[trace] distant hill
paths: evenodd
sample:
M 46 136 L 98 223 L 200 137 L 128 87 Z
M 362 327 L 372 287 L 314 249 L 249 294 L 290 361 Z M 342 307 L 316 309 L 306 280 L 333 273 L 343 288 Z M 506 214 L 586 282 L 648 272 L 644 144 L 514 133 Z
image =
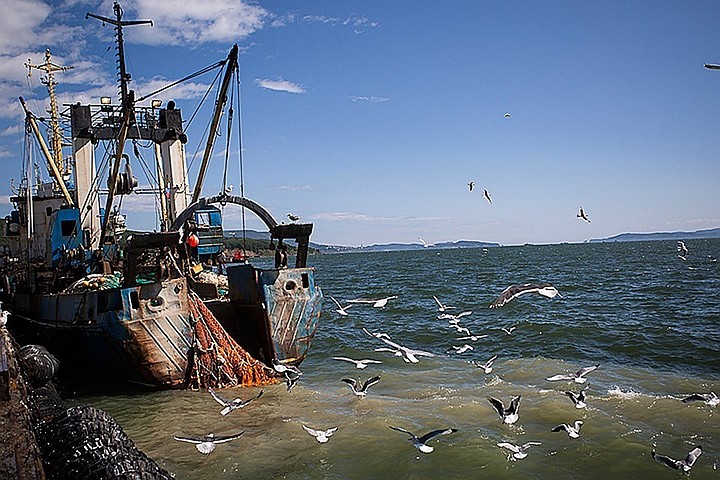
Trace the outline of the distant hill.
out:
M 591 239 L 587 241 L 591 243 L 604 242 L 617 242 L 640 241 L 675 240 L 701 239 L 710 238 L 720 238 L 720 228 L 716 228 L 689 232 L 680 231 L 674 232 L 635 233 L 623 233 L 610 237 L 598 239 Z
M 502 246 L 498 243 L 477 241 L 462 240 L 454 242 L 443 242 L 430 245 L 427 248 L 420 244 L 397 243 L 381 244 L 375 244 L 357 247 L 351 246 L 334 246 L 310 243 L 311 247 L 316 249 L 322 253 L 368 252 L 373 251 L 396 251 L 433 249 L 431 250 L 446 249 L 471 248 L 495 247 Z

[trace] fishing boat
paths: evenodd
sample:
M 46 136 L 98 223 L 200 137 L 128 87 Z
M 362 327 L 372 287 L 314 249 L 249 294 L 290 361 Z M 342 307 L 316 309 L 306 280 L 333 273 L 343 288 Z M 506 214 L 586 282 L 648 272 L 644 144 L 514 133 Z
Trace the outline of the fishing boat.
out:
M 27 128 L 42 153 L 49 179 L 39 181 L 30 159 L 24 159 L 22 179 L 12 193 L 13 210 L 5 219 L 4 233 L 10 245 L 0 259 L 1 307 L 10 312 L 8 326 L 20 344 L 40 343 L 59 359 L 64 377 L 79 381 L 129 382 L 159 389 L 260 384 L 274 381 L 273 362 L 298 365 L 306 358 L 321 313 L 322 291 L 314 282 L 314 269 L 306 265 L 312 223 L 279 224 L 267 209 L 243 195 L 230 195 L 226 185 L 216 195 L 203 196 L 203 186 L 218 129 L 228 106 L 228 92 L 239 75 L 237 45 L 215 67 L 222 71 L 198 177 L 191 190 L 185 153 L 186 134 L 181 110 L 171 101 L 140 105 L 157 95 L 158 91 L 138 98 L 130 87 L 123 45 L 124 27 L 149 23 L 144 20 L 124 21 L 122 7 L 115 1 L 113 18 L 88 13 L 87 17 L 114 26 L 118 61 L 119 102 L 103 96 L 98 104 L 71 104 L 59 115 L 53 73 L 66 68 L 53 64 L 48 50 L 44 64 L 26 66 L 44 71 L 50 102 L 50 125 L 47 143 L 38 125 L 38 119 L 22 100 Z M 260 269 L 246 262 L 228 266 L 222 274 L 209 272 L 207 266 L 218 261 L 222 252 L 222 210 L 217 206 L 233 205 L 255 214 L 268 228 L 270 247 L 292 245 L 296 252 L 294 266 Z M 129 232 L 121 209 L 122 199 L 129 194 L 153 195 L 159 211 L 159 232 Z M 150 188 L 139 188 L 126 147 L 130 144 L 136 160 L 144 160 Z M 71 132 L 72 155 L 63 157 L 63 131 Z

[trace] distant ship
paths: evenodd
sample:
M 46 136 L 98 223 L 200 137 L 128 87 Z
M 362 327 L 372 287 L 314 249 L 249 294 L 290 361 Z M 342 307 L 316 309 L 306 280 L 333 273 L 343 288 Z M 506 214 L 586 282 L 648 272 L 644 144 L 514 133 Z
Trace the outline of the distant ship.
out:
M 5 235 L 11 246 L 0 256 L 0 298 L 9 315 L 8 326 L 19 342 L 42 344 L 61 361 L 61 371 L 85 383 L 93 380 L 132 382 L 158 389 L 261 384 L 274 381 L 273 361 L 297 365 L 306 358 L 321 313 L 322 291 L 314 282 L 314 269 L 307 266 L 308 246 L 313 224 L 279 224 L 265 208 L 244 196 L 231 196 L 227 187 L 214 196 L 201 196 L 208 163 L 232 79 L 238 73 L 237 44 L 217 67 L 224 70 L 201 167 L 194 189 L 190 189 L 184 146 L 187 141 L 181 111 L 171 102 L 152 101 L 152 107 L 138 106 L 157 92 L 138 99 L 129 87 L 123 48 L 123 27 L 142 24 L 146 21 L 124 21 L 121 6 L 115 2 L 113 18 L 87 14 L 115 27 L 118 53 L 119 105 L 104 96 L 99 104 L 73 104 L 59 116 L 53 72 L 63 68 L 51 63 L 49 50 L 44 65 L 28 65 L 45 71 L 51 107 L 49 142 L 44 139 L 35 116 L 24 104 L 28 129 L 41 151 L 51 180 L 39 182 L 30 159 L 24 159 L 22 179 L 10 198 L 15 208 L 5 219 Z M 225 274 L 207 272 L 207 265 L 217 265 L 222 253 L 222 215 L 217 205 L 235 204 L 256 214 L 268 228 L 271 245 L 283 246 L 285 239 L 297 246 L 294 267 L 261 269 L 245 263 L 227 266 Z M 129 233 L 119 206 L 123 197 L 133 192 L 154 195 L 159 211 L 159 233 Z M 126 148 L 130 142 L 137 159 L 143 156 L 139 149 L 147 145 L 153 187 L 140 191 Z M 61 120 L 70 118 L 72 157 L 64 158 Z

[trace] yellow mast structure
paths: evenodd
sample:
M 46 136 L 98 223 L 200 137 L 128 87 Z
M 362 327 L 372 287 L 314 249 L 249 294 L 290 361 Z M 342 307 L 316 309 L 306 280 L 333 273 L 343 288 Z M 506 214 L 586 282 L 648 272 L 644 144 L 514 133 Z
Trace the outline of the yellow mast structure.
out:
M 53 73 L 59 71 L 67 71 L 74 67 L 59 66 L 51 62 L 51 57 L 50 50 L 46 48 L 45 57 L 45 63 L 38 65 L 32 64 L 29 58 L 25 66 L 28 70 L 28 77 L 32 77 L 32 69 L 37 69 L 45 72 L 46 76 L 41 78 L 41 82 L 46 86 L 49 94 L 50 104 L 50 140 L 52 160 L 59 172 L 63 175 L 69 174 L 69 170 L 64 164 L 62 150 L 62 133 L 60 128 L 59 117 L 55 88 L 56 84 Z

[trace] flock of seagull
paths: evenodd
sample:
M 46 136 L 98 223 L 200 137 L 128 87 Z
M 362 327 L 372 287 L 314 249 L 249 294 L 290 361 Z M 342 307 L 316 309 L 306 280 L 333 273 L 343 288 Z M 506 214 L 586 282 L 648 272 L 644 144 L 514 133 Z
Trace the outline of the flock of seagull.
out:
M 383 344 L 374 349 L 375 352 L 389 352 L 410 364 L 418 363 L 422 357 L 436 357 L 434 353 L 405 346 L 393 340 L 387 333 L 371 331 L 364 327 L 362 332 Z M 549 283 L 540 282 L 509 286 L 490 304 L 489 308 L 499 308 L 516 298 L 526 294 L 533 293 L 548 298 L 562 297 L 557 289 Z M 466 335 L 457 339 L 474 342 L 489 335 L 475 335 L 458 323 L 462 318 L 471 315 L 473 311 L 465 311 L 455 314 L 449 312 L 456 308 L 445 304 L 436 296 L 432 296 L 437 308 L 437 320 L 448 320 L 448 327 Z M 436 448 L 427 443 L 437 437 L 457 433 L 457 428 L 441 428 L 419 435 L 401 427 L 390 425 L 390 429 L 403 433 L 418 451 L 429 455 Z M 650 456 L 664 466 L 688 474 L 702 453 L 702 446 L 695 446 L 682 460 L 656 453 L 654 444 Z M 234 435 L 216 436 L 212 433 L 202 436 L 174 436 L 177 441 L 193 443 L 199 452 L 205 454 L 211 453 L 217 444 L 229 442 L 243 435 L 242 431 Z M 498 398 L 488 397 L 488 401 L 505 425 L 512 425 L 519 421 L 521 395 L 511 397 L 507 406 Z M 220 414 L 224 416 L 243 408 L 263 396 L 263 389 L 254 397 L 244 400 L 240 398 L 227 399 L 208 387 L 208 392 L 221 407 Z M 545 378 L 548 382 L 565 382 L 583 385 L 587 382 L 587 376 L 599 368 L 597 364 L 581 368 L 574 372 L 565 372 Z M 366 304 L 379 309 L 384 309 L 390 301 L 399 298 L 395 295 L 377 299 L 361 298 L 347 301 L 346 307 L 333 297 L 339 315 L 347 317 L 349 308 L 356 304 Z M 359 399 L 366 398 L 371 387 L 381 381 L 381 375 L 372 375 L 364 381 L 349 377 L 341 379 Z M 519 444 L 503 441 L 495 444 L 508 452 L 508 460 L 514 461 L 526 458 L 531 447 L 540 446 L 542 442 L 530 441 Z M 286 380 L 288 393 L 303 374 L 297 367 L 275 361 L 272 366 L 275 373 Z M 326 443 L 337 430 L 337 425 L 327 429 L 311 427 L 302 423 L 301 427 L 319 443 Z M 700 401 L 712 407 L 720 406 L 720 398 L 713 392 L 691 394 L 680 400 L 685 403 Z M 551 428 L 550 432 L 564 432 L 572 439 L 579 438 L 583 420 L 576 420 L 571 423 L 561 423 Z M 576 409 L 587 408 L 587 385 L 579 391 L 566 390 L 562 393 L 572 401 Z M 356 369 L 363 370 L 372 365 L 382 364 L 382 361 L 368 358 L 356 359 L 343 356 L 335 356 L 331 359 L 352 364 Z M 494 355 L 485 362 L 473 360 L 468 362 L 487 374 L 491 373 L 498 356 Z M 474 349 L 472 345 L 466 343 L 446 350 L 446 354 L 459 355 Z M 508 335 L 512 334 L 516 326 L 501 329 Z

